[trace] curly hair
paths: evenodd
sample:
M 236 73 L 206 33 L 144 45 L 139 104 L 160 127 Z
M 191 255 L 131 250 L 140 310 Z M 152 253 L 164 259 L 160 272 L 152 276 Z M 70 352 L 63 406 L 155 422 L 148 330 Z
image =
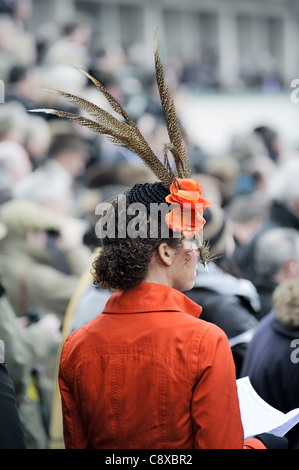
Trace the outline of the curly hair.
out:
M 129 201 L 126 197 L 126 206 L 120 209 L 117 198 L 112 201 L 115 230 L 115 236 L 106 236 L 100 239 L 100 244 L 101 248 L 99 254 L 94 260 L 92 273 L 94 278 L 94 283 L 106 289 L 115 290 L 127 290 L 135 287 L 145 279 L 152 257 L 161 243 L 165 242 L 172 247 L 178 247 L 181 243 L 181 237 L 175 236 L 171 229 L 169 231 L 169 238 L 161 237 L 163 220 L 160 218 L 155 221 L 151 220 L 148 212 L 146 215 L 146 236 L 142 237 L 138 236 L 133 238 L 129 236 L 123 237 L 118 236 L 119 222 L 125 220 L 126 228 L 134 216 L 128 214 Z M 158 237 L 150 237 L 150 224 L 156 224 Z M 122 213 L 125 209 L 125 215 Z

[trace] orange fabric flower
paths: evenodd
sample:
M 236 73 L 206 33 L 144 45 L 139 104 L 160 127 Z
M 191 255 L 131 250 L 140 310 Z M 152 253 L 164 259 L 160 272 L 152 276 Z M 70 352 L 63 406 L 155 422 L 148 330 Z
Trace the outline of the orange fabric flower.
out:
M 203 216 L 203 212 L 207 207 L 211 205 L 211 202 L 202 197 L 203 190 L 201 185 L 198 181 L 191 178 L 187 179 L 178 178 L 170 187 L 171 194 L 164 199 L 171 204 L 175 204 L 175 207 L 166 215 L 165 220 L 168 226 L 174 231 L 182 232 L 184 236 L 190 238 L 199 232 L 203 227 L 206 222 Z

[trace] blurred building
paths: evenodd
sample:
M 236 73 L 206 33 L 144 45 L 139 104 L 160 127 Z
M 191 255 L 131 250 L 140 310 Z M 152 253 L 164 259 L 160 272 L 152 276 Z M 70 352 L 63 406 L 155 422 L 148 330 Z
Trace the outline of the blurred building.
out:
M 188 64 L 200 63 L 208 73 L 211 68 L 217 68 L 217 79 L 221 85 L 232 86 L 239 77 L 244 79 L 246 85 L 254 86 L 261 75 L 270 81 L 275 77 L 288 86 L 297 73 L 299 60 L 297 52 L 299 5 L 297 0 L 183 0 L 89 0 L 34 0 L 34 14 L 32 27 L 36 28 L 48 19 L 52 19 L 59 24 L 79 12 L 87 14 L 90 18 L 93 30 L 97 38 L 105 44 L 120 44 L 126 52 L 131 48 L 135 48 L 135 53 L 142 51 L 143 60 L 152 67 L 153 36 L 155 29 L 159 25 L 159 36 L 162 52 L 167 54 L 167 60 L 172 57 L 180 57 Z

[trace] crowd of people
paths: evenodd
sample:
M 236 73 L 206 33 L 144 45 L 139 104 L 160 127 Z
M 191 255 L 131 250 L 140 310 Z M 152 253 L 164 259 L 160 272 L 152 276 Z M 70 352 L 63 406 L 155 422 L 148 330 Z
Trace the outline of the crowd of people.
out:
M 16 1 L 10 9 L 10 2 L 1 2 L 0 27 L 0 75 L 5 85 L 5 103 L 0 103 L 0 338 L 5 344 L 5 361 L 15 392 L 16 405 L 24 433 L 25 445 L 12 433 L 12 441 L 2 440 L 0 446 L 34 448 L 63 447 L 59 398 L 56 382 L 60 348 L 67 336 L 102 312 L 111 292 L 92 283 L 91 266 L 99 245 L 95 232 L 97 204 L 110 198 L 131 185 L 155 180 L 154 176 L 139 160 L 136 155 L 66 120 L 30 110 L 48 107 L 77 112 L 58 95 L 42 91 L 43 87 L 64 90 L 86 98 L 111 111 L 110 107 L 83 74 L 66 64 L 72 63 L 85 69 L 102 82 L 123 104 L 149 142 L 156 155 L 161 155 L 167 136 L 153 75 L 144 70 L 118 47 L 91 49 L 91 28 L 84 20 L 72 21 L 59 31 L 54 24 L 46 24 L 34 36 L 25 25 L 30 12 L 30 1 Z M 211 259 L 207 271 L 199 264 L 194 287 L 185 294 L 202 308 L 201 318 L 220 327 L 228 337 L 236 368 L 236 377 L 249 376 L 256 391 L 273 406 L 285 412 L 299 406 L 297 390 L 299 386 L 298 364 L 291 360 L 291 341 L 299 335 L 298 309 L 299 303 L 299 155 L 296 149 L 285 148 L 277 131 L 264 124 L 248 131 L 248 135 L 235 139 L 221 157 L 208 154 L 185 135 L 193 176 L 203 184 L 205 197 L 213 203 L 207 210 L 203 236 L 210 244 Z M 291 447 L 299 448 L 299 435 L 296 426 L 290 436 Z M 18 426 L 15 420 L 9 418 L 11 426 Z

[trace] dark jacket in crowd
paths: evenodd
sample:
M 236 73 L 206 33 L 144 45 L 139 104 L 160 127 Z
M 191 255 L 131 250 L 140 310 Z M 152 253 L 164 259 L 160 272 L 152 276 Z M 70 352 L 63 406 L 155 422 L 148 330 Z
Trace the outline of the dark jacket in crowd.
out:
M 255 286 L 259 295 L 261 304 L 260 310 L 255 317 L 260 320 L 272 310 L 272 297 L 275 289 L 279 284 L 270 279 L 265 277 L 257 276 L 255 280 Z
M 272 311 L 261 320 L 249 345 L 247 351 L 243 364 L 241 372 L 242 377 L 249 376 L 252 385 L 258 394 L 273 407 L 285 413 L 299 406 L 299 329 L 289 329 L 281 325 L 275 317 L 274 311 Z M 292 448 L 299 448 L 299 425 L 296 425 L 288 434 L 289 441 Z M 292 340 L 297 340 L 292 344 Z
M 221 328 L 226 334 L 230 342 L 235 363 L 237 376 L 239 375 L 241 366 L 247 349 L 247 345 L 251 338 L 258 322 L 255 316 L 260 308 L 260 304 L 259 297 L 255 288 L 250 281 L 243 279 L 239 279 L 227 273 L 214 263 L 209 263 L 209 271 L 206 273 L 200 265 L 194 288 L 185 294 L 192 300 L 202 306 L 203 310 L 201 315 L 201 319 L 211 322 Z
M 23 431 L 16 403 L 14 385 L 9 375 L 8 370 L 4 363 L 0 363 L 0 449 L 24 449 L 26 448 Z
M 244 246 L 238 245 L 234 255 L 235 261 L 242 273 L 242 276 L 252 281 L 256 286 L 256 279 L 257 275 L 255 261 L 255 249 L 257 241 L 262 234 L 271 229 L 283 227 L 284 228 L 293 228 L 299 231 L 299 218 L 292 213 L 287 208 L 276 202 L 275 202 L 270 206 L 268 220 L 266 221 L 248 244 Z

